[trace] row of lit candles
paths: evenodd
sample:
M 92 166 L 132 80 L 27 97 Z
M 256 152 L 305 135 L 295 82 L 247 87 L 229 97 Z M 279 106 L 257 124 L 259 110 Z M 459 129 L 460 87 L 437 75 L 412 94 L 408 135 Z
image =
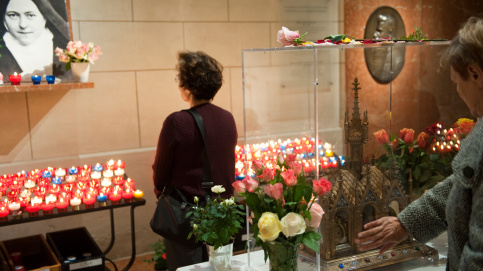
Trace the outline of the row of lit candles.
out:
M 326 169 L 335 168 L 339 165 L 335 157 L 323 157 L 319 159 L 322 162 L 315 163 L 315 159 L 309 160 L 302 160 L 297 162 L 301 163 L 304 173 L 310 173 L 316 171 L 316 165 L 320 167 L 318 168 L 322 170 Z M 253 162 L 249 160 L 248 173 L 249 174 L 245 174 L 245 162 L 240 160 L 235 164 L 237 164 L 236 173 L 236 179 L 241 180 L 247 175 L 251 177 L 256 177 L 253 168 Z M 273 168 L 276 163 L 276 159 L 269 159 L 263 164 L 269 168 Z M 339 157 L 342 164 L 344 163 L 344 157 Z
M 22 79 L 21 74 L 16 73 L 9 75 L 9 80 L 11 83 L 11 85 L 20 85 L 20 83 Z M 34 76 L 31 76 L 32 83 L 35 85 L 37 85 L 41 83 L 42 77 L 37 75 L 32 75 Z M 55 82 L 55 76 L 53 75 L 46 75 L 46 82 L 49 84 L 54 84 Z
M 86 209 L 90 209 L 94 207 L 95 202 L 99 202 L 99 206 L 106 206 L 108 198 L 112 205 L 117 205 L 122 198 L 126 203 L 130 202 L 134 199 L 140 201 L 143 197 L 143 192 L 140 190 L 133 191 L 127 188 L 125 191 L 118 192 L 117 190 L 109 194 L 102 194 L 104 193 L 94 194 L 88 193 L 83 196 L 77 195 L 71 197 L 69 194 L 64 192 L 58 197 L 53 194 L 46 196 L 44 200 L 37 196 L 33 198 L 29 202 L 28 198 L 21 198 L 17 200 L 8 200 L 6 199 L 0 203 L 0 221 L 6 221 L 9 214 L 10 214 L 15 218 L 21 216 L 22 209 L 26 210 L 29 214 L 30 217 L 38 216 L 39 210 L 42 210 L 44 215 L 48 215 L 52 214 L 54 208 L 57 208 L 58 213 L 65 213 L 69 204 L 74 212 L 80 210 L 80 205 L 83 203 Z
M 131 186 L 134 188 L 135 181 L 129 178 L 126 181 L 123 176 L 117 176 L 113 178 L 91 179 L 79 179 L 72 181 L 72 180 L 64 182 L 58 182 L 53 179 L 47 178 L 43 178 L 35 180 L 28 179 L 25 181 L 14 180 L 16 181 L 6 182 L 0 181 L 0 194 L 5 193 L 9 189 L 17 192 L 23 189 L 46 188 L 55 189 L 59 189 L 59 187 L 66 187 L 76 185 L 80 189 L 85 189 L 82 187 L 92 187 L 96 188 L 100 186 L 122 185 L 123 184 Z

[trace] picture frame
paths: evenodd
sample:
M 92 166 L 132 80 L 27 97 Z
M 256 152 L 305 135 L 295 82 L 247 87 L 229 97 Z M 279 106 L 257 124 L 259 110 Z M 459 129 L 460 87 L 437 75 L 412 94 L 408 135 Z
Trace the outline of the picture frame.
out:
M 70 9 L 70 0 L 2 0 L 0 3 L 0 14 L 3 23 L 0 26 L 0 72 L 3 74 L 4 80 L 10 75 L 16 73 L 22 75 L 22 82 L 31 81 L 31 76 L 37 75 L 44 78 L 48 75 L 53 75 L 61 80 L 72 80 L 73 77 L 71 71 L 66 71 L 65 67 L 65 63 L 60 62 L 54 51 L 58 47 L 64 49 L 73 36 Z

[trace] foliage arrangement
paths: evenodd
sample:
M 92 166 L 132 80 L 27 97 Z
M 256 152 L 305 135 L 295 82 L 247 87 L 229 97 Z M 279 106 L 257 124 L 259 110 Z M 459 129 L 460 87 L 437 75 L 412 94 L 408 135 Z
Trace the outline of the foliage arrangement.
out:
M 159 240 L 159 241 L 153 244 L 150 244 L 150 246 L 154 251 L 153 259 L 145 260 L 145 262 L 150 263 L 154 263 L 155 270 L 164 270 L 168 268 L 166 255 L 164 241 Z
M 323 178 L 313 181 L 311 186 L 306 182 L 301 164 L 295 161 L 295 155 L 289 155 L 284 160 L 284 155 L 280 152 L 277 158 L 277 164 L 273 169 L 264 165 L 258 160 L 254 162 L 254 168 L 260 182 L 248 176 L 241 181 L 233 182 L 234 189 L 244 198 L 247 205 L 252 212 L 251 219 L 254 237 L 257 247 L 261 245 L 264 250 L 266 260 L 268 256 L 266 241 L 275 241 L 287 245 L 295 246 L 303 244 L 316 251 L 320 250 L 318 242 L 322 236 L 313 230 L 319 227 L 324 212 L 321 206 L 314 201 L 318 196 L 322 196 L 329 192 L 332 187 L 331 183 Z M 259 183 L 263 181 L 268 183 L 264 186 Z
M 425 40 L 428 38 L 426 37 L 425 37 L 421 28 L 415 25 L 414 27 L 415 31 L 414 32 L 409 34 L 408 37 L 401 37 L 401 39 L 415 41 Z
M 83 63 L 88 62 L 93 64 L 99 57 L 102 53 L 101 49 L 98 45 L 94 45 L 94 43 L 90 42 L 85 44 L 80 41 L 69 41 L 65 50 L 58 47 L 55 49 L 55 53 L 59 58 L 60 62 L 66 63 L 66 70 L 70 70 L 71 66 L 70 62 L 71 63 Z
M 426 190 L 431 188 L 436 184 L 452 174 L 451 162 L 459 150 L 460 142 L 471 130 L 475 123 L 469 119 L 460 119 L 448 129 L 444 128 L 444 124 L 438 122 L 429 126 L 414 139 L 414 129 L 405 128 L 400 131 L 400 137 L 393 135 L 389 136 L 383 128 L 373 134 L 379 143 L 383 146 L 385 153 L 376 159 L 376 163 L 384 169 L 389 170 L 393 165 L 397 165 L 399 177 L 407 192 L 409 189 L 408 179 L 410 174 L 413 180 L 412 188 L 414 196 L 418 197 Z
M 188 239 L 194 235 L 197 241 L 202 241 L 209 245 L 213 245 L 215 250 L 224 245 L 226 245 L 232 242 L 235 235 L 242 226 L 244 220 L 245 214 L 243 205 L 237 205 L 234 198 L 226 199 L 221 198 L 220 194 L 226 191 L 221 185 L 216 185 L 211 188 L 212 192 L 219 195 L 213 199 L 209 199 L 205 206 L 200 206 L 199 198 L 195 196 L 194 201 L 198 206 L 192 208 L 186 215 L 188 217 L 192 216 L 191 222 L 192 230 L 188 235 Z

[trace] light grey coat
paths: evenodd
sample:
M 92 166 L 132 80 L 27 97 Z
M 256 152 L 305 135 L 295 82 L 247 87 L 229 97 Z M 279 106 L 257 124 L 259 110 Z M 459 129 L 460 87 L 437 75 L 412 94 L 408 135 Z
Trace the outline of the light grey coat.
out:
M 436 237 L 443 232 L 447 230 L 448 238 L 448 270 L 483 270 L 483 194 L 482 177 L 483 137 L 483 121 L 478 121 L 472 131 L 462 142 L 460 151 L 452 162 L 453 174 L 427 192 L 419 199 L 411 204 L 398 215 L 399 220 L 413 237 L 417 240 L 424 243 Z

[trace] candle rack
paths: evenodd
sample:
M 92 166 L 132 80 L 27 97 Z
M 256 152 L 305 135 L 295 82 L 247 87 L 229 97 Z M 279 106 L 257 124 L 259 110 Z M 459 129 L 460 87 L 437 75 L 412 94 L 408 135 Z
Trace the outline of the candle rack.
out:
M 63 217 L 67 216 L 78 215 L 93 212 L 109 210 L 110 214 L 111 240 L 108 247 L 103 252 L 104 256 L 110 251 L 113 246 L 115 241 L 114 220 L 114 208 L 130 207 L 131 233 L 131 240 L 132 250 L 131 259 L 123 270 L 128 270 L 134 262 L 136 256 L 135 237 L 134 207 L 145 205 L 146 201 L 145 199 L 136 199 L 126 203 L 123 198 L 117 205 L 112 205 L 109 200 L 105 206 L 103 206 L 97 202 L 95 203 L 93 208 L 87 209 L 84 204 L 81 204 L 79 210 L 74 211 L 70 205 L 65 212 L 61 213 L 55 208 L 51 215 L 39 215 L 35 217 L 29 217 L 28 212 L 24 212 L 15 218 L 9 215 L 7 221 L 0 222 L 0 227 L 32 222 Z

